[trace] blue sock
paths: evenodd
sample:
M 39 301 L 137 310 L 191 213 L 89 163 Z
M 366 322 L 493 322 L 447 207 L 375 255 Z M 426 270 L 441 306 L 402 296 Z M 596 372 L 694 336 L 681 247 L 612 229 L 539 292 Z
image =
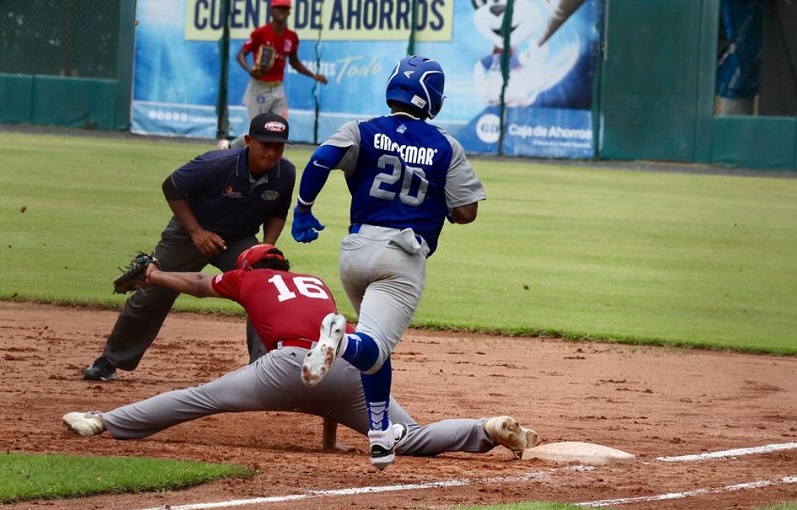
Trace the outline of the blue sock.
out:
M 371 430 L 386 430 L 389 425 L 388 408 L 392 377 L 392 371 L 390 359 L 389 357 L 376 373 L 368 375 L 362 372 L 361 379 L 365 398 L 369 416 Z
M 379 354 L 379 350 L 377 345 L 373 338 L 366 334 L 361 332 L 352 333 L 347 335 L 347 345 L 346 349 L 342 355 L 343 358 L 360 371 L 365 371 L 371 369 L 378 358 Z

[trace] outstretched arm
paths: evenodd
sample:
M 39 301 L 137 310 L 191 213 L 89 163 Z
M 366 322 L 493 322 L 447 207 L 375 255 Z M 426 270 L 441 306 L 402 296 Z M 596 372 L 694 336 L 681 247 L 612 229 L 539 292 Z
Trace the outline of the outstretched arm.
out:
M 204 273 L 196 272 L 165 272 L 157 268 L 156 264 L 150 264 L 147 269 L 147 278 L 144 284 L 151 285 L 157 285 L 169 288 L 173 290 L 200 298 L 211 297 L 222 297 L 214 291 L 211 284 L 213 277 Z
M 309 77 L 318 82 L 325 84 L 329 83 L 326 76 L 322 74 L 318 74 L 314 73 L 308 69 L 303 64 L 296 53 L 289 54 L 289 61 L 292 67 L 299 73 Z

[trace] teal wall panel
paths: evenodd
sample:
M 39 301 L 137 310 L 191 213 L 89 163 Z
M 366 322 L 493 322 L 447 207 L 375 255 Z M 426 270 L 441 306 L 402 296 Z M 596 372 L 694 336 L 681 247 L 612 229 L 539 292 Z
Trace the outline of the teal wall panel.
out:
M 601 157 L 609 159 L 654 159 L 676 161 L 694 161 L 694 152 L 700 45 L 702 2 L 693 0 L 612 0 L 608 5 L 608 14 L 605 54 L 601 85 L 601 103 L 603 127 Z
M 792 170 L 797 168 L 797 118 L 740 116 L 721 116 L 714 119 L 712 151 L 712 163 L 735 167 L 777 170 Z
M 33 124 L 54 125 L 91 129 L 104 129 L 109 130 L 114 128 L 114 105 L 116 98 L 116 80 L 106 80 L 70 78 L 51 76 L 35 76 L 33 90 L 33 116 L 32 120 Z
M 0 123 L 16 124 L 23 123 L 30 123 L 32 118 L 32 103 L 33 77 L 31 76 L 4 74 L 0 74 L 0 109 Z
M 701 32 L 699 40 L 698 73 L 695 134 L 694 161 L 705 164 L 710 162 L 711 154 L 711 143 L 714 115 L 717 67 L 718 37 L 719 39 L 720 0 L 703 0 L 701 14 Z
M 136 2 L 128 0 L 119 0 L 120 17 L 118 38 L 117 73 L 117 80 L 116 95 L 114 105 L 114 117 L 115 122 L 113 128 L 119 130 L 128 130 L 130 125 L 134 60 L 134 47 L 136 20 L 135 16 Z

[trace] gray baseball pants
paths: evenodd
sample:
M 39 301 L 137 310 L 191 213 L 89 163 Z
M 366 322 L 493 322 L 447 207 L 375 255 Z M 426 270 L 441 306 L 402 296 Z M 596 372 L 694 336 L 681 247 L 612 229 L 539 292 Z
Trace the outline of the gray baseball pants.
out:
M 286 118 L 288 114 L 288 108 L 287 99 L 283 83 L 267 83 L 254 78 L 250 78 L 245 91 L 243 99 L 243 103 L 246 108 L 249 121 L 261 113 L 275 113 Z M 245 146 L 244 134 L 241 134 L 231 141 L 231 147 L 238 148 Z
M 360 225 L 358 233 L 346 236 L 341 243 L 339 262 L 339 273 L 342 284 L 349 300 L 358 316 L 357 331 L 366 333 L 373 338 L 379 348 L 379 356 L 373 367 L 364 373 L 373 373 L 378 370 L 394 350 L 410 324 L 419 303 L 425 284 L 426 257 L 429 251 L 428 245 L 410 229 L 399 229 L 365 225 Z
M 271 411 L 299 412 L 329 418 L 366 436 L 369 430 L 369 420 L 358 370 L 343 360 L 338 360 L 320 384 L 311 388 L 305 387 L 300 378 L 302 363 L 308 350 L 295 347 L 284 347 L 270 352 L 253 363 L 223 376 L 211 382 L 188 388 L 166 392 L 142 401 L 124 406 L 103 414 L 102 419 L 109 433 L 116 439 L 130 439 L 143 438 L 175 425 L 214 414 L 232 412 Z M 447 419 L 421 427 L 391 396 L 389 415 L 393 423 L 406 423 L 409 429 L 408 437 L 395 447 L 400 455 L 431 456 L 446 452 L 484 453 L 498 445 L 483 428 L 485 419 Z

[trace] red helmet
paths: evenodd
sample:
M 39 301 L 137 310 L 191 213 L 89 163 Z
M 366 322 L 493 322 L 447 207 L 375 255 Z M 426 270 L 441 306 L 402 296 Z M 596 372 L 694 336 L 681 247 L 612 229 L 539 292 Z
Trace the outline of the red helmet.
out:
M 250 267 L 259 261 L 268 258 L 273 258 L 285 261 L 285 258 L 281 251 L 272 245 L 268 244 L 258 244 L 242 252 L 237 259 L 237 268 L 242 269 L 250 268 Z
M 284 7 L 291 8 L 291 0 L 272 0 L 271 3 L 271 7 Z

